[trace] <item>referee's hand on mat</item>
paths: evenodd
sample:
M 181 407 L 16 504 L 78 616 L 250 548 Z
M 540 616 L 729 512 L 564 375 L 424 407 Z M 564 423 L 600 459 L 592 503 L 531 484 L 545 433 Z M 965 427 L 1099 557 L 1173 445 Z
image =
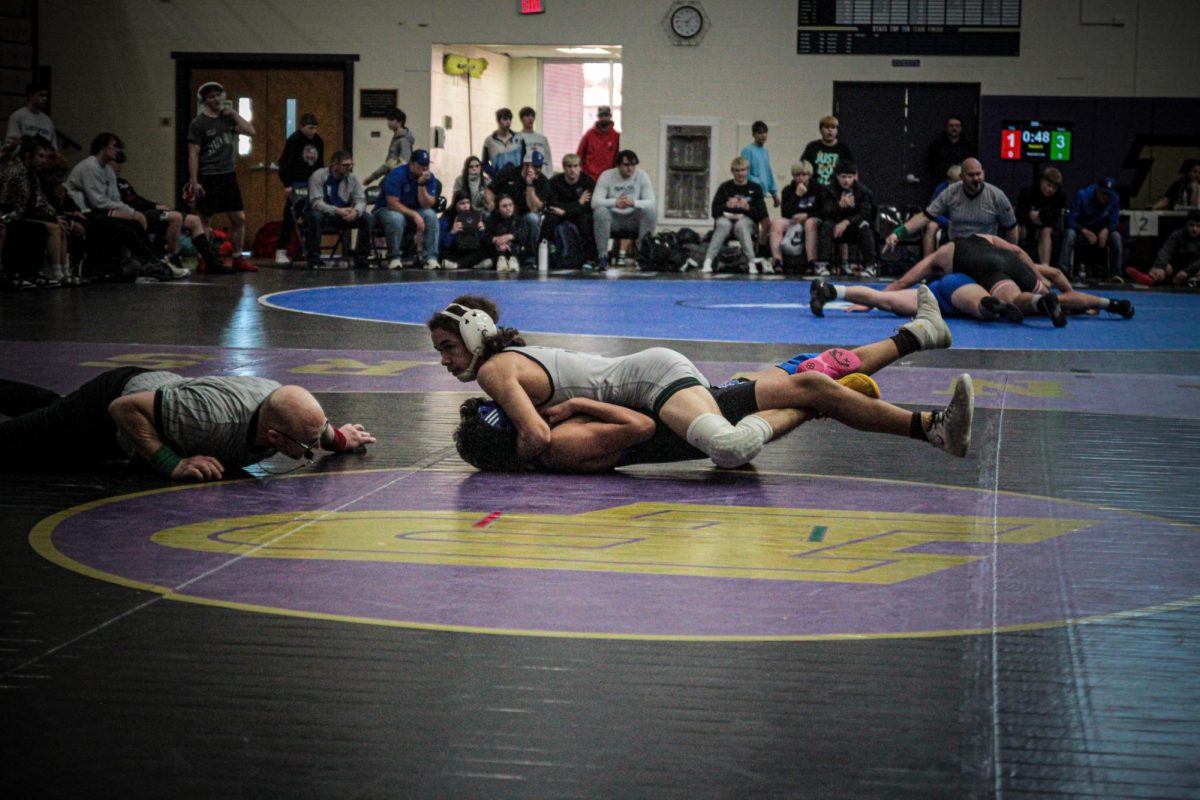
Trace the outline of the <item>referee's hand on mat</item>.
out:
M 173 480 L 182 480 L 201 481 L 218 480 L 223 477 L 223 466 L 217 459 L 210 456 L 196 455 L 181 459 L 170 475 Z

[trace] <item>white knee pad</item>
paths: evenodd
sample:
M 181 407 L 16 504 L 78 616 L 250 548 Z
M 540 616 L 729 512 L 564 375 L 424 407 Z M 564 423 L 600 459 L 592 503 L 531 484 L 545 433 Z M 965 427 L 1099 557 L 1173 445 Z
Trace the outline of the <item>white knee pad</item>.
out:
M 689 426 L 686 439 L 689 443 L 709 456 L 718 467 L 731 468 L 746 464 L 758 455 L 765 443 L 762 427 L 753 423 L 734 426 L 721 416 L 711 413 L 705 413 L 696 418 Z M 765 425 L 765 421 L 760 418 L 756 418 Z

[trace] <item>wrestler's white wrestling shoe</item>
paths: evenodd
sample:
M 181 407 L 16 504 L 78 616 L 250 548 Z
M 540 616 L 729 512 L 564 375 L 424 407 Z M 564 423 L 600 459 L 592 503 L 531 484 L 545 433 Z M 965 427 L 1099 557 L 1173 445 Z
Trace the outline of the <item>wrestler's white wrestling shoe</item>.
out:
M 938 303 L 931 290 L 924 283 L 916 286 L 918 307 L 916 317 L 910 322 L 899 327 L 912 333 L 919 343 L 921 350 L 943 349 L 952 346 L 952 334 L 941 315 Z
M 966 457 L 970 447 L 974 402 L 973 382 L 969 374 L 962 374 L 955 381 L 952 398 L 945 410 L 932 412 L 925 433 L 928 440 L 935 447 L 958 457 Z

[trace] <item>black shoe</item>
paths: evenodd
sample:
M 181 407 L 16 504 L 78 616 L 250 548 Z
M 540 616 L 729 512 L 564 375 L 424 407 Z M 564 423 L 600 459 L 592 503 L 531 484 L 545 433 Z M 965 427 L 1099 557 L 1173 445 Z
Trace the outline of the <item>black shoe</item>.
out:
M 1128 320 L 1134 316 L 1135 310 L 1132 302 L 1126 299 L 1111 300 L 1110 304 L 1106 310 L 1110 313 L 1117 314 Z
M 1057 295 L 1051 293 L 1042 296 L 1038 301 L 1036 305 L 1038 310 L 1050 317 L 1055 328 L 1067 326 L 1067 318 L 1058 301 Z
M 992 296 L 986 296 L 980 302 L 980 309 L 982 318 L 987 321 L 993 321 L 1001 319 L 1017 324 L 1023 323 L 1024 315 L 1018 307 L 1013 304 L 1003 302 Z
M 821 278 L 816 278 L 810 281 L 810 308 L 814 316 L 823 317 L 823 306 L 829 301 L 836 299 L 837 293 L 834 286 Z

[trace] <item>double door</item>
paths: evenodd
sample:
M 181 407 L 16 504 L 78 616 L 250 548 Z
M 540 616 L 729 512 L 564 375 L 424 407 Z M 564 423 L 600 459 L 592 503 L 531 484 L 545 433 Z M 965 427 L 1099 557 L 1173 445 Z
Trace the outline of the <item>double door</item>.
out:
M 191 76 L 191 95 L 194 113 L 199 110 L 195 103 L 195 92 L 204 82 L 217 81 L 225 87 L 228 102 L 256 128 L 256 134 L 251 137 L 239 137 L 236 173 L 247 216 L 247 249 L 258 230 L 266 222 L 279 219 L 284 201 L 283 185 L 280 181 L 278 161 L 288 135 L 300 127 L 300 117 L 308 112 L 316 115 L 319 123 L 319 133 L 325 144 L 325 161 L 342 146 L 345 75 L 341 69 L 205 69 L 193 69 Z
M 834 113 L 840 122 L 840 137 L 852 148 L 862 181 L 871 188 L 879 205 L 892 205 L 903 209 L 927 204 L 936 185 L 927 174 L 926 157 L 929 145 L 943 135 L 946 117 L 957 116 L 963 121 L 963 134 L 978 146 L 980 84 L 958 83 L 892 83 L 834 82 Z

